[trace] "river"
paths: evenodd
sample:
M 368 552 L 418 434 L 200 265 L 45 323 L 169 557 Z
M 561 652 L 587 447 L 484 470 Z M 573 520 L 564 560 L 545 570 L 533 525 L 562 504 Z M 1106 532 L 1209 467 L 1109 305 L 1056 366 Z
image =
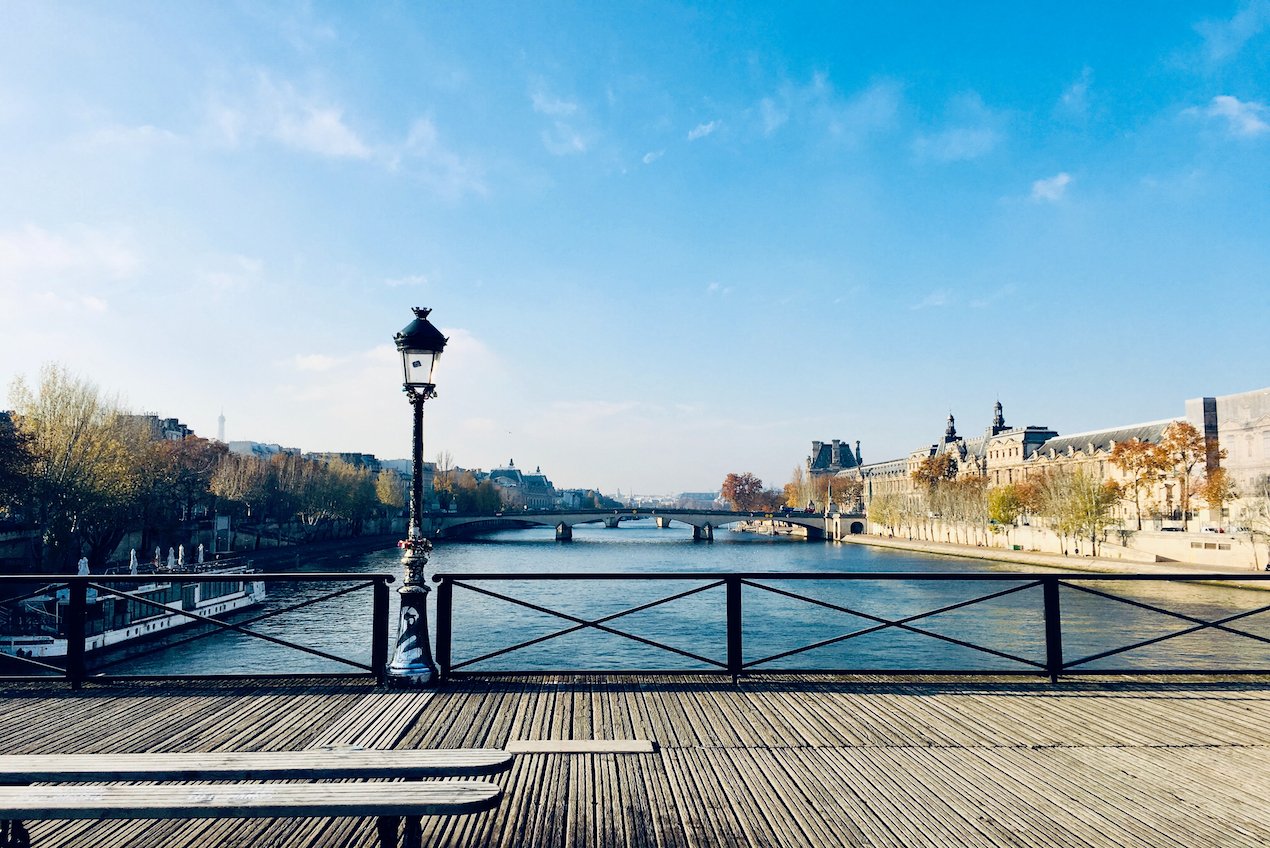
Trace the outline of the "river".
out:
M 477 540 L 440 543 L 432 553 L 428 573 L 485 573 L 814 572 L 871 572 L 1024 571 L 1023 567 L 854 545 L 811 542 L 796 538 L 718 531 L 713 544 L 692 542 L 690 528 L 678 524 L 663 530 L 643 520 L 612 529 L 579 525 L 571 543 L 556 543 L 551 528 L 499 532 Z M 866 613 L 864 618 L 748 587 L 744 590 L 745 660 L 750 661 L 875 625 L 866 615 L 892 620 L 1010 588 L 1006 583 L 790 580 L 770 585 Z M 943 669 L 1020 669 L 1018 662 L 893 627 L 767 664 L 762 668 Z M 339 664 L 234 633 L 221 633 L 184 645 L 114 663 L 112 672 L 146 674 L 349 671 Z M 1032 589 L 912 622 L 912 626 L 1041 662 L 1045 655 L 1040 588 Z M 701 669 L 702 663 L 587 629 L 486 662 L 471 670 L 540 669 Z M 1062 590 L 1064 656 L 1069 660 L 1187 628 L 1188 622 L 1066 588 Z M 368 663 L 372 606 L 370 591 L 362 591 L 250 625 L 253 630 Z M 457 587 L 454 592 L 454 663 L 570 626 L 567 621 Z M 613 621 L 609 626 L 717 660 L 725 658 L 724 589 L 720 587 Z M 702 584 L 619 581 L 530 581 L 480 586 L 590 620 Z M 1090 664 L 1086 668 L 1270 668 L 1265 643 L 1209 629 Z M 1092 588 L 1210 620 L 1270 603 L 1267 593 L 1201 585 L 1098 581 Z M 298 570 L 401 574 L 399 550 L 392 549 L 310 562 Z M 312 584 L 270 584 L 265 612 L 314 597 L 329 590 Z M 1270 639 L 1270 613 L 1232 622 L 1231 626 Z M 396 591 L 392 591 L 391 633 L 396 634 Z

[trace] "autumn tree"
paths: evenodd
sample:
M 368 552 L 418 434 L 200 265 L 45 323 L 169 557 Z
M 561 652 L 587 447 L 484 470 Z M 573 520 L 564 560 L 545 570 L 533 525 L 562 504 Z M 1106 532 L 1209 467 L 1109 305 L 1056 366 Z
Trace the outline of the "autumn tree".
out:
M 721 492 L 722 498 L 730 503 L 736 511 L 749 511 L 759 509 L 758 505 L 762 500 L 763 482 L 749 471 L 741 474 L 729 473 L 722 483 Z
M 868 506 L 868 517 L 874 524 L 886 527 L 890 534 L 893 536 L 903 518 L 903 497 L 897 494 L 888 492 L 872 498 Z
M 86 552 L 92 563 L 99 566 L 122 537 L 127 520 L 135 515 L 138 499 L 144 484 L 138 452 L 146 449 L 150 442 L 137 419 L 127 414 L 115 399 L 104 397 L 91 382 L 77 378 L 59 366 L 49 365 L 42 370 L 38 389 L 32 391 L 20 377 L 10 390 L 14 409 L 14 426 L 31 454 L 20 510 L 41 530 L 35 553 L 37 570 L 70 570 L 76 559 Z
M 1217 467 L 1207 473 L 1203 482 L 1197 489 L 1197 494 L 1217 516 L 1219 521 L 1226 504 L 1236 499 L 1238 495 L 1236 489 L 1225 468 Z
M 1165 429 L 1160 447 L 1166 458 L 1166 466 L 1179 486 L 1179 497 L 1182 513 L 1183 529 L 1188 527 L 1189 502 L 1194 486 L 1193 474 L 1196 467 L 1207 458 L 1207 445 L 1203 436 L 1190 422 L 1174 421 Z M 1224 458 L 1226 451 L 1221 451 L 1218 458 Z
M 1134 505 L 1138 531 L 1142 529 L 1142 515 L 1141 494 L 1144 489 L 1149 491 L 1155 484 L 1161 474 L 1169 468 L 1169 459 L 1162 446 L 1136 439 L 1115 443 L 1110 456 L 1110 463 L 1123 473 L 1125 480 L 1121 488 L 1122 493 L 1132 498 Z
M 394 510 L 400 510 L 404 508 L 406 502 L 404 480 L 402 476 L 394 470 L 385 468 L 380 471 L 375 479 L 375 491 L 378 502 L 385 507 Z
M 1113 508 L 1120 497 L 1119 487 L 1112 481 L 1103 481 L 1079 468 L 1074 471 L 1063 469 L 1052 471 L 1040 479 L 1042 514 L 1049 522 L 1052 529 L 1064 540 L 1068 537 L 1075 539 L 1088 538 L 1092 555 L 1097 556 L 1099 543 L 1105 530 L 1114 523 Z
M 800 508 L 806 505 L 812 497 L 812 489 L 811 480 L 804 466 L 800 464 L 794 467 L 789 481 L 784 485 L 783 492 L 784 505 L 795 508 Z
M 999 525 L 1007 527 L 1015 526 L 1024 511 L 1023 500 L 1015 484 L 1007 484 L 989 489 L 987 493 L 989 519 Z
M 956 477 L 958 468 L 955 458 L 949 452 L 941 452 L 924 458 L 911 475 L 914 482 L 920 486 L 933 487 L 942 481 L 952 480 Z

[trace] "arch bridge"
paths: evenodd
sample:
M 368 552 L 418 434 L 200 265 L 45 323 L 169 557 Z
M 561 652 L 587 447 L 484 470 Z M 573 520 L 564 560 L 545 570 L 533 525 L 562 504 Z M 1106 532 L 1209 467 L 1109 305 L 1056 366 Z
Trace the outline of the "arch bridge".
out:
M 570 541 L 574 525 L 602 523 L 609 528 L 618 528 L 622 521 L 653 519 L 659 527 L 667 527 L 674 521 L 693 527 L 693 540 L 713 541 L 714 529 L 730 524 L 748 521 L 773 521 L 804 527 L 812 539 L 838 538 L 842 535 L 862 533 L 865 528 L 863 515 L 835 513 L 828 515 L 795 511 L 785 512 L 706 510 L 656 508 L 626 508 L 622 509 L 569 509 L 505 510 L 494 514 L 454 513 L 433 513 L 425 517 L 425 533 L 436 538 L 454 538 L 512 529 L 525 529 L 538 526 L 554 526 L 557 541 Z

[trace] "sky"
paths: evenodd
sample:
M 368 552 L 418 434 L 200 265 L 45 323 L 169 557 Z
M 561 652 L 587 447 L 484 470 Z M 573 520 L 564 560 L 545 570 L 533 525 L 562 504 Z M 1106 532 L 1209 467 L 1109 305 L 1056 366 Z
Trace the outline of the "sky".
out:
M 396 458 L 410 455 L 410 414 L 391 337 L 424 305 L 450 340 L 437 371 L 438 397 L 426 405 L 425 456 L 447 451 L 461 467 L 540 466 L 557 485 L 649 494 L 717 489 L 725 473 L 750 471 L 779 487 L 819 440 L 860 441 L 865 462 L 896 458 L 939 438 L 950 410 L 963 434 L 982 433 L 999 398 L 1009 425 L 1039 424 L 1066 434 L 1182 415 L 1185 399 L 1270 386 L 1270 0 L 1175 3 L 564 3 L 0 2 L 0 390 L 56 361 L 136 410 L 177 418 L 210 437 L 223 409 L 227 438 Z

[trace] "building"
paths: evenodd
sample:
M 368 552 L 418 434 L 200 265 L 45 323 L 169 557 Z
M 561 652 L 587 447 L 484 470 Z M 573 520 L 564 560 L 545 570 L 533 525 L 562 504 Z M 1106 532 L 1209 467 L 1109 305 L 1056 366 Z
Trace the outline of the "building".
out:
M 1219 460 L 1240 494 L 1248 498 L 1264 490 L 1266 478 L 1270 476 L 1270 387 L 1247 392 L 1217 397 L 1205 397 L 1186 401 L 1186 416 L 1207 438 L 1210 449 L 1208 461 L 1213 464 L 1215 453 L 1225 449 L 1227 457 Z
M 913 474 L 927 458 L 943 453 L 950 455 L 950 475 L 955 478 L 982 477 L 991 486 L 1001 486 L 1032 479 L 1052 469 L 1081 470 L 1101 480 L 1125 483 L 1127 478 L 1110 460 L 1116 444 L 1135 440 L 1159 445 L 1170 425 L 1180 421 L 1189 421 L 1205 438 L 1204 472 L 1220 467 L 1225 468 L 1239 498 L 1228 515 L 1237 517 L 1255 507 L 1250 501 L 1270 495 L 1270 387 L 1226 396 L 1197 398 L 1185 401 L 1185 416 L 1064 435 L 1044 426 L 1011 427 L 1006 424 L 1001 403 L 995 403 L 991 422 L 980 435 L 965 438 L 957 432 L 954 415 L 949 414 L 942 438 L 903 457 L 870 464 L 858 463 L 859 446 L 855 453 L 867 503 L 884 494 L 909 495 L 916 493 Z M 1162 473 L 1139 497 L 1143 518 L 1180 518 L 1184 500 L 1180 481 Z M 813 454 L 808 459 L 808 469 L 812 476 L 851 470 L 851 452 L 813 441 Z M 1121 519 L 1127 522 L 1137 518 L 1130 503 L 1118 506 Z M 1210 517 L 1216 524 L 1221 516 Z
M 372 473 L 378 473 L 382 467 L 381 461 L 371 454 L 352 452 L 313 452 L 304 454 L 306 458 L 327 463 L 338 460 L 356 468 L 368 470 Z
M 229 452 L 241 455 L 252 456 L 262 459 L 267 459 L 280 454 L 299 456 L 303 453 L 300 448 L 284 447 L 275 443 L 261 443 L 253 441 L 231 441 L 225 444 Z
M 507 506 L 534 509 L 552 509 L 556 504 L 556 492 L 554 486 L 539 467 L 532 473 L 525 473 L 515 467 L 513 459 L 509 459 L 509 465 L 491 470 L 488 478 L 498 490 L 503 501 Z
M 181 441 L 194 435 L 193 430 L 175 418 L 161 418 L 155 414 L 142 414 L 140 415 L 128 415 L 127 418 L 137 421 L 149 428 L 152 438 L 158 440 Z

